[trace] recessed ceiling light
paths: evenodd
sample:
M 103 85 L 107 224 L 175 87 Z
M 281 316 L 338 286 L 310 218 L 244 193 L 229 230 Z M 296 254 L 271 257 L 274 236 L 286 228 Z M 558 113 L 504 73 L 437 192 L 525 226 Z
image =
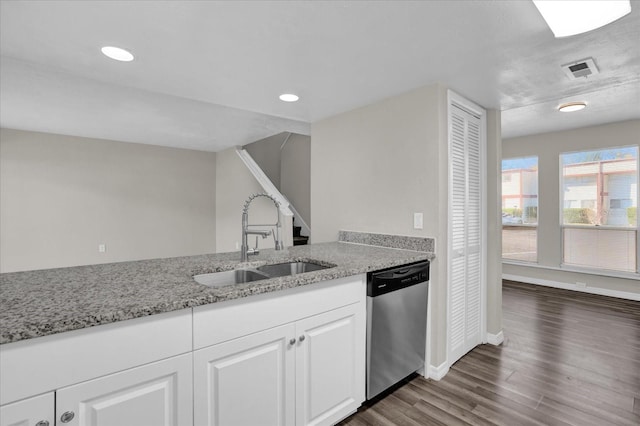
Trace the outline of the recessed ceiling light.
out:
M 532 0 L 554 34 L 556 38 L 570 36 L 590 31 L 599 28 L 612 22 L 630 13 L 631 7 L 629 0 L 561 0 L 557 1 L 541 0 Z
M 279 99 L 285 102 L 295 102 L 299 100 L 299 98 L 297 95 L 293 94 L 281 94 L 279 97 Z
M 573 112 L 581 110 L 585 108 L 587 103 L 583 102 L 568 102 L 570 103 L 565 103 L 558 106 L 558 110 L 561 112 Z
M 133 54 L 126 50 L 121 48 L 110 46 L 106 46 L 101 48 L 102 53 L 108 57 L 115 60 L 119 61 L 128 62 L 133 60 L 134 58 Z

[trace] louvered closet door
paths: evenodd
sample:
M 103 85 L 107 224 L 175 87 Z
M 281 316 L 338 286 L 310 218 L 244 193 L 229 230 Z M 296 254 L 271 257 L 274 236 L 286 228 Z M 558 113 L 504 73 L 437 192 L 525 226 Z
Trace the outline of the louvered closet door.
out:
M 483 272 L 482 259 L 482 175 L 483 171 L 481 141 L 481 123 L 480 118 L 454 105 L 450 109 L 450 145 L 449 149 L 450 173 L 450 218 L 449 231 L 450 235 L 449 272 L 449 364 L 453 363 L 481 342 L 481 313 Z

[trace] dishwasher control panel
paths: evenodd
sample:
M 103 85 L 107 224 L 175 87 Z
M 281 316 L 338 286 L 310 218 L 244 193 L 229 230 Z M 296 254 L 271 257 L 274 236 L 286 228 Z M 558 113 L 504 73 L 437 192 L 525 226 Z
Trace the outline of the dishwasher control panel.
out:
M 429 280 L 429 261 L 422 261 L 412 264 L 404 265 L 370 273 L 367 276 L 367 296 L 374 297 L 410 286 Z

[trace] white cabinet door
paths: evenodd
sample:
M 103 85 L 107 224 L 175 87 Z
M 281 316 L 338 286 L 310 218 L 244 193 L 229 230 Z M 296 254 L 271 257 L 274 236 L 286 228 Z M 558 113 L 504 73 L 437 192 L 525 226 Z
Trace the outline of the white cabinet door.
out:
M 484 164 L 484 110 L 477 108 L 471 110 L 464 99 L 457 97 L 451 101 L 449 109 L 449 165 L 450 169 L 449 184 L 449 217 L 449 324 L 449 364 L 452 364 L 469 351 L 482 342 L 483 334 L 483 307 L 485 272 L 484 268 L 485 232 L 483 223 L 485 175 Z
M 357 409 L 364 399 L 365 389 L 365 346 L 364 309 L 361 303 L 348 306 L 302 320 L 296 323 L 296 333 L 298 337 L 296 352 L 296 425 L 328 425 L 333 424 Z
M 192 354 L 186 354 L 99 378 L 61 389 L 56 392 L 56 413 L 58 425 L 79 426 L 181 426 L 193 424 L 192 393 Z
M 295 325 L 288 324 L 208 347 L 194 352 L 194 418 L 196 426 L 258 426 L 293 425 L 295 420 Z
M 27 399 L 0 407 L 0 426 L 54 426 L 54 392 L 49 393 Z

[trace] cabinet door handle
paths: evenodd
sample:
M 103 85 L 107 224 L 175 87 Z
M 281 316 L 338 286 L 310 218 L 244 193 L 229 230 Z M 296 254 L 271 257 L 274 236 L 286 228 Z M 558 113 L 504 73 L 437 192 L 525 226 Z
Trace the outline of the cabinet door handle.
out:
M 49 422 L 46 420 L 42 420 L 38 422 L 35 426 L 49 426 Z
M 301 335 L 299 338 L 299 342 L 303 342 L 305 339 L 305 335 Z
M 61 415 L 60 419 L 62 423 L 67 423 L 71 421 L 75 416 L 75 413 L 71 411 L 66 411 Z
M 291 338 L 289 341 L 290 346 L 291 345 L 294 345 L 296 343 L 296 339 L 295 338 Z

